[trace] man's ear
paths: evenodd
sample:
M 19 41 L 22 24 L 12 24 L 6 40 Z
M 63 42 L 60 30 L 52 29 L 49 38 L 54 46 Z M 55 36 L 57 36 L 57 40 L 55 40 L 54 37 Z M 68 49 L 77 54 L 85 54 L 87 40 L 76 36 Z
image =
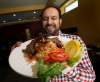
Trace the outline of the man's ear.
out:
M 62 19 L 60 17 L 60 27 L 62 24 Z

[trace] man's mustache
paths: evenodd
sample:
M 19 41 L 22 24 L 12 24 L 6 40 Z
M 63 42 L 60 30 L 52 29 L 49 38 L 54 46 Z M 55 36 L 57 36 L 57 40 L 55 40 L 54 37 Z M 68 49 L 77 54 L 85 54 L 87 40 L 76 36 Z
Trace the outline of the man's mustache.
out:
M 52 26 L 56 26 L 52 24 L 47 24 L 46 27 Z

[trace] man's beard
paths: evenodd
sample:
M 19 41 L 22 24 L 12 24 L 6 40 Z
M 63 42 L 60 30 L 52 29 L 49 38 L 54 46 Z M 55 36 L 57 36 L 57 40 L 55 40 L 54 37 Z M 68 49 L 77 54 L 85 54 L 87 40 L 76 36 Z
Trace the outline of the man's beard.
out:
M 59 28 L 56 28 L 56 25 L 47 25 L 46 24 L 45 29 L 48 35 L 57 35 L 59 31 Z

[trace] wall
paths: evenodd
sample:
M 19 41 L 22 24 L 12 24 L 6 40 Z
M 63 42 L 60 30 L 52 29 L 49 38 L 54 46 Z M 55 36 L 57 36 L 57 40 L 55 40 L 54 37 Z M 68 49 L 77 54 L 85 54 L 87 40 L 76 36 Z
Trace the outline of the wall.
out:
M 76 9 L 68 13 L 63 15 L 63 20 L 64 18 L 63 24 L 63 28 L 67 28 L 73 26 L 77 26 L 79 31 L 80 36 L 81 36 L 86 43 L 89 44 L 100 46 L 100 35 L 99 37 L 100 33 L 100 22 L 99 24 L 100 20 L 100 11 L 99 7 L 100 9 L 99 3 L 100 1 L 98 0 L 99 1 L 95 0 L 80 0 L 79 3 L 79 7 Z

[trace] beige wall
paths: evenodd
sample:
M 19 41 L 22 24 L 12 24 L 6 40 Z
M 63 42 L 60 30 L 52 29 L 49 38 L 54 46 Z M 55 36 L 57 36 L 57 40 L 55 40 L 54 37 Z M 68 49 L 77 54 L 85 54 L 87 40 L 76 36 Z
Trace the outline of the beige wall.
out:
M 100 1 L 98 0 L 99 1 L 95 0 L 80 0 L 79 3 L 79 7 L 76 9 L 68 13 L 63 15 L 63 20 L 64 18 L 63 25 L 64 28 L 73 26 L 77 26 L 79 31 L 79 33 L 80 35 L 87 44 L 91 44 L 95 45 L 100 46 L 100 8 L 99 4 L 100 6 Z

